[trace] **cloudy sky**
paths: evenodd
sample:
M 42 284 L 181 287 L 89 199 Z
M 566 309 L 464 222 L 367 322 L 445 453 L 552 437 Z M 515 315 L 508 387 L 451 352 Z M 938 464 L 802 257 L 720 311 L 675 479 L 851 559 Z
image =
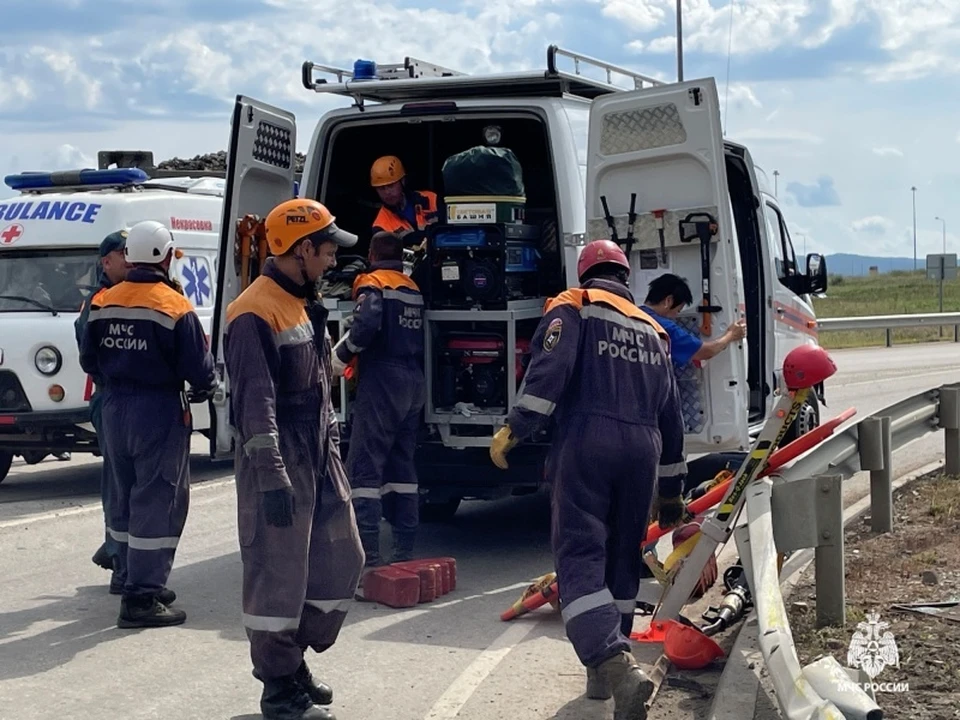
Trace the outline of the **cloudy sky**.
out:
M 306 92 L 300 84 L 300 65 L 306 59 L 349 67 L 358 56 L 390 64 L 410 55 L 473 73 L 544 67 L 546 47 L 550 42 L 667 80 L 676 79 L 674 0 L 376 0 L 177 0 L 3 0 L 0 58 L 0 176 L 19 171 L 95 167 L 98 149 L 151 149 L 158 160 L 226 149 L 233 96 L 240 92 L 296 111 L 302 152 L 320 114 L 341 102 Z M 779 195 L 790 220 L 797 252 L 810 251 L 912 256 L 912 185 L 917 187 L 919 254 L 939 252 L 943 241 L 937 215 L 947 218 L 948 250 L 960 247 L 960 0 L 684 0 L 685 77 L 716 76 L 728 138 L 748 145 L 761 167 L 779 171 Z M 0 199 L 14 194 L 2 185 Z

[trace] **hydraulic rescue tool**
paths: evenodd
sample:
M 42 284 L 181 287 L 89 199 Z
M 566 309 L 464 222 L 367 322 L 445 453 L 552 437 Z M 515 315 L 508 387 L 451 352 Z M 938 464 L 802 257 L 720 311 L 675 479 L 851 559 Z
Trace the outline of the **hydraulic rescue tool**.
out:
M 634 242 L 634 228 L 637 216 L 635 210 L 637 194 L 634 191 L 631 196 L 628 218 L 628 229 L 625 241 L 626 246 L 625 249 L 626 255 L 629 260 Z
M 772 453 L 765 466 L 756 477 L 761 478 L 776 471 L 783 466 L 809 450 L 831 435 L 835 429 L 856 414 L 856 408 L 849 408 L 835 417 Z M 558 596 L 558 583 L 555 578 L 546 583 L 542 577 L 532 584 L 515 604 L 501 614 L 501 620 L 508 621 L 536 609 L 549 602 L 554 605 Z M 731 475 L 722 479 L 693 501 L 687 504 L 687 510 L 690 516 L 698 516 L 706 512 L 724 500 L 736 475 Z M 640 547 L 645 547 L 657 541 L 672 529 L 662 529 L 655 520 L 648 527 L 647 533 Z M 656 568 L 655 573 L 660 572 L 663 567 L 650 557 Z
M 770 417 L 765 423 L 753 448 L 741 465 L 715 515 L 704 519 L 701 530 L 675 550 L 664 565 L 673 578 L 654 614 L 651 628 L 667 620 L 675 620 L 690 597 L 710 556 L 715 554 L 717 547 L 729 540 L 738 515 L 745 501 L 747 487 L 764 473 L 773 452 L 780 443 L 795 420 L 813 388 L 836 373 L 836 365 L 827 352 L 819 346 L 805 345 L 794 349 L 786 357 L 783 364 L 781 396 Z
M 666 210 L 661 209 L 652 211 L 655 222 L 660 242 L 660 260 L 661 266 L 667 266 L 667 260 L 664 229 L 664 217 Z
M 720 312 L 723 308 L 717 305 L 713 305 L 711 299 L 710 254 L 711 239 L 718 231 L 718 224 L 712 216 L 706 213 L 694 213 L 686 216 L 680 223 L 679 231 L 681 242 L 691 242 L 699 238 L 700 244 L 702 288 L 702 298 L 701 303 L 697 310 L 703 314 L 701 331 L 704 336 L 710 336 L 712 332 L 711 313 Z

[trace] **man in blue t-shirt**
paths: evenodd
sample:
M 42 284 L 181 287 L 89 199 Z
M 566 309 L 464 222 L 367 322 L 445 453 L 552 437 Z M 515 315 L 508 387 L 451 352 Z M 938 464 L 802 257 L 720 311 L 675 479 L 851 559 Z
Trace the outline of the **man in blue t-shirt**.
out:
M 670 336 L 672 360 L 679 369 L 693 361 L 708 360 L 723 351 L 732 343 L 743 339 L 746 334 L 746 324 L 742 319 L 729 326 L 722 336 L 714 340 L 702 340 L 675 322 L 681 311 L 693 302 L 692 292 L 684 279 L 674 274 L 665 274 L 658 277 L 650 283 L 646 298 L 641 308 L 652 315 Z

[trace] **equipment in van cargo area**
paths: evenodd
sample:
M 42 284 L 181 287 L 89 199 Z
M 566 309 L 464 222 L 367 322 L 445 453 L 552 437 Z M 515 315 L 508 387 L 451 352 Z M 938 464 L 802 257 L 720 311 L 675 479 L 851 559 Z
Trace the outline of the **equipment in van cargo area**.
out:
M 507 405 L 507 391 L 508 365 L 506 340 L 503 336 L 495 333 L 452 331 L 442 337 L 439 346 L 434 402 L 437 408 L 451 409 L 460 402 L 480 408 L 503 407 Z M 530 358 L 530 338 L 517 338 L 513 374 L 517 384 L 521 382 Z
M 451 156 L 444 163 L 442 170 L 448 223 L 523 223 L 526 200 L 522 168 L 514 152 L 508 148 L 477 146 Z
M 478 224 L 474 225 L 438 225 L 428 230 L 428 260 L 430 272 L 426 294 L 431 308 L 442 309 L 480 307 L 486 309 L 504 309 L 510 300 L 539 297 L 539 253 L 536 244 L 539 229 L 533 226 L 501 224 Z
M 445 197 L 456 196 L 499 196 L 516 198 L 522 201 L 525 197 L 525 191 L 522 168 L 514 152 L 507 148 L 483 146 L 477 146 L 446 158 L 442 168 Z

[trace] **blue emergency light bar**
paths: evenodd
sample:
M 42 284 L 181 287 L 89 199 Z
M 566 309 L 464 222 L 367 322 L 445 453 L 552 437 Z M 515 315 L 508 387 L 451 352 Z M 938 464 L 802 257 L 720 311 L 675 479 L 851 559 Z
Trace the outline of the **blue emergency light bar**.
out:
M 140 168 L 115 168 L 113 169 L 90 169 L 49 172 L 27 172 L 11 175 L 7 175 L 4 179 L 5 184 L 13 190 L 34 190 L 61 187 L 119 185 L 135 184 L 144 182 L 150 179 L 149 175 Z

